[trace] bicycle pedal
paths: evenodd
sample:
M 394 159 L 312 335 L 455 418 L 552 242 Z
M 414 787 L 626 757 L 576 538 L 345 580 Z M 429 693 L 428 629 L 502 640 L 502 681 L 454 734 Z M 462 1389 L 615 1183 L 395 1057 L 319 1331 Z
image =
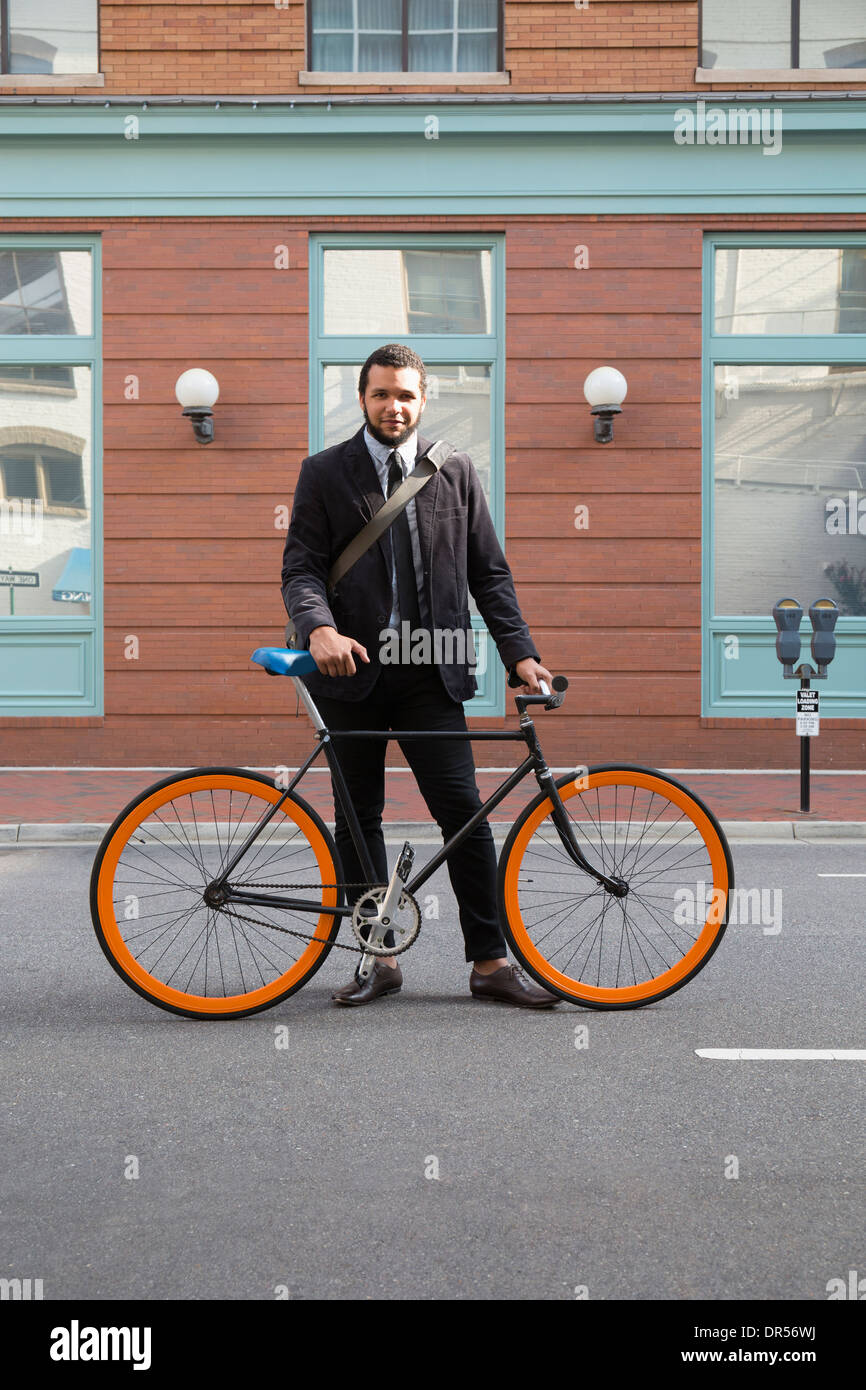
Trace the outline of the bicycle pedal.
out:
M 415 851 L 409 842 L 404 842 L 397 864 L 396 871 L 397 877 L 405 884 L 411 871 L 415 856 Z

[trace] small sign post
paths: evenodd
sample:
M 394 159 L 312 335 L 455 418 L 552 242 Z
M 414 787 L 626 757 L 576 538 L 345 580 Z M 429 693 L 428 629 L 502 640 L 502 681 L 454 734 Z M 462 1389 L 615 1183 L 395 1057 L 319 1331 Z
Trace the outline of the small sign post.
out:
M 32 572 L 12 571 L 11 567 L 5 571 L 0 571 L 0 586 L 6 586 L 9 590 L 10 615 L 14 615 L 14 590 L 16 586 L 21 587 L 38 588 L 40 583 L 40 577 L 38 572 Z
M 819 729 L 819 691 L 810 689 L 810 678 L 802 677 L 801 687 L 796 694 L 796 732 L 800 739 L 800 810 L 805 813 L 810 811 L 810 739 L 818 735 Z

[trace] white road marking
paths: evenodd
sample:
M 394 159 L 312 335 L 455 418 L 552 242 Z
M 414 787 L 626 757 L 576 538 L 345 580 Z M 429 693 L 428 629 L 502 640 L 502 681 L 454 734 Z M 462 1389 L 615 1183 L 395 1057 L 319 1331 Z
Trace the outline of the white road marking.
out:
M 800 1049 L 794 1048 L 782 1049 L 730 1048 L 701 1048 L 695 1050 L 697 1055 L 704 1058 L 726 1060 L 855 1060 L 866 1061 L 866 1049 Z
M 817 877 L 832 878 L 866 878 L 866 873 L 818 873 Z

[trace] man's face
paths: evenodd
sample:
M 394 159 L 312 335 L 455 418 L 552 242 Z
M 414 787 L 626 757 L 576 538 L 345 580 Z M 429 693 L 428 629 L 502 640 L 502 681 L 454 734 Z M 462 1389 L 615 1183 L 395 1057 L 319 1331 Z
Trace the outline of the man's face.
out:
M 397 448 L 413 433 L 426 402 L 426 396 L 422 395 L 420 387 L 420 375 L 417 369 L 408 367 L 399 368 L 375 364 L 370 368 L 365 393 L 359 399 L 370 434 L 381 443 L 392 448 Z

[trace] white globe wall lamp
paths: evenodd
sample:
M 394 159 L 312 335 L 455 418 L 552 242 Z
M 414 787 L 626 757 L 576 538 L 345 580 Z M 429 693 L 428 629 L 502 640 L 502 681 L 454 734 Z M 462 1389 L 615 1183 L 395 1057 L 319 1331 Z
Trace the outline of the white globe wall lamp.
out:
M 199 368 L 191 368 L 180 375 L 175 386 L 176 398 L 183 408 L 182 414 L 191 419 L 194 434 L 199 443 L 206 445 L 214 440 L 214 427 L 212 408 L 219 396 L 219 385 L 217 379 L 207 370 Z
M 603 444 L 613 442 L 613 417 L 621 412 L 621 405 L 627 393 L 627 381 L 622 373 L 610 366 L 602 366 L 595 369 L 586 377 L 583 388 L 586 401 L 591 407 L 591 412 L 595 419 L 594 424 L 595 440 Z

